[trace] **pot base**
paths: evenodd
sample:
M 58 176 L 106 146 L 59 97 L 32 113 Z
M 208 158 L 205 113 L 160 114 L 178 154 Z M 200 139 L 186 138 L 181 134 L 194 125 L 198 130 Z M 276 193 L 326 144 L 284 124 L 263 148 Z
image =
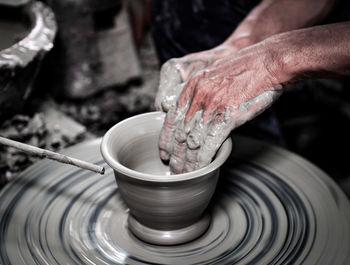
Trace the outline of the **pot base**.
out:
M 134 217 L 129 214 L 128 219 L 128 225 L 130 230 L 135 236 L 144 241 L 148 243 L 159 245 L 176 245 L 185 243 L 195 239 L 202 235 L 208 228 L 210 223 L 210 215 L 206 213 L 203 217 L 193 224 L 187 227 L 175 230 L 159 230 L 147 227 L 138 222 Z

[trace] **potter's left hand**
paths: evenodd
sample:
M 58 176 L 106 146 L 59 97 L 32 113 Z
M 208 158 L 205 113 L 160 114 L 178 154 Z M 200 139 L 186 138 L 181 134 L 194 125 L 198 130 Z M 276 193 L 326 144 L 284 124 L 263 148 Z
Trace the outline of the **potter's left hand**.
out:
M 163 64 L 160 73 L 160 81 L 158 90 L 155 101 L 155 106 L 157 110 L 168 112 L 171 107 L 175 106 L 180 93 L 187 82 L 195 73 L 206 68 L 211 64 L 218 60 L 234 53 L 239 50 L 234 44 L 228 45 L 222 44 L 212 49 L 190 54 L 180 58 L 174 58 L 169 60 Z
M 170 167 L 173 173 L 183 173 L 198 169 L 210 163 L 219 147 L 233 129 L 241 125 L 259 114 L 267 108 L 278 98 L 282 91 L 282 87 L 276 73 L 279 68 L 275 60 L 273 49 L 269 49 L 265 45 L 260 43 L 241 50 L 233 55 L 217 60 L 205 68 L 200 70 L 189 77 L 178 98 L 177 103 L 169 108 L 161 133 L 159 143 L 160 153 L 162 160 L 170 160 Z

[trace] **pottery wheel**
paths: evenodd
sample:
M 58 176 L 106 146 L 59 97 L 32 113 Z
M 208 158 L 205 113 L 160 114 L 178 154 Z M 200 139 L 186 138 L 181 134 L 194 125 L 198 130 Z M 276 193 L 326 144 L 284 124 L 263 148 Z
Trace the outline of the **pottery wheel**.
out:
M 100 139 L 81 144 L 67 150 L 66 154 L 105 166 L 107 170 L 104 176 L 46 160 L 37 163 L 24 172 L 18 179 L 7 186 L 0 195 L 0 264 L 185 264 L 350 264 L 350 208 L 348 200 L 332 180 L 320 170 L 300 157 L 287 151 L 246 138 L 234 136 L 233 152 L 229 160 L 222 169 L 217 191 L 209 208 L 211 223 L 207 231 L 199 238 L 186 244 L 174 246 L 159 246 L 147 244 L 136 238 L 127 228 L 128 209 L 122 201 L 112 171 L 102 160 L 99 150 Z

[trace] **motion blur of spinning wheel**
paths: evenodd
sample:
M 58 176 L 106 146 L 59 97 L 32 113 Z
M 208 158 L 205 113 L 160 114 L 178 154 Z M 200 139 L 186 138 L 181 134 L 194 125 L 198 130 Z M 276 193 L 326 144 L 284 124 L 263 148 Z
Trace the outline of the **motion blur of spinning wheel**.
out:
M 103 161 L 99 152 L 100 140 L 89 141 L 66 150 L 66 154 L 105 166 L 107 170 L 104 176 L 45 160 L 38 163 L 26 170 L 18 179 L 7 186 L 0 195 L 0 264 L 204 264 L 350 264 L 350 205 L 344 194 L 328 176 L 310 163 L 298 156 L 282 149 L 248 138 L 233 136 L 234 146 L 231 157 L 222 169 L 216 193 L 209 209 L 212 219 L 209 229 L 199 238 L 186 244 L 173 246 L 159 246 L 147 244 L 136 238 L 127 228 L 127 220 L 128 210 L 121 199 L 112 171 Z

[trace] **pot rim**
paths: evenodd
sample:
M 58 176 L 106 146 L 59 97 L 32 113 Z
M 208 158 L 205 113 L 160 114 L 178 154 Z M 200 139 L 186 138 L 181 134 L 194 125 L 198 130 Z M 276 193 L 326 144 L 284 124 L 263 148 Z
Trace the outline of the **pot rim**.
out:
M 200 169 L 186 173 L 179 174 L 173 175 L 156 175 L 145 173 L 140 172 L 126 167 L 113 158 L 109 148 L 107 144 L 113 133 L 121 126 L 133 120 L 148 116 L 163 119 L 166 114 L 159 111 L 150 112 L 134 116 L 126 119 L 118 123 L 109 129 L 103 137 L 101 142 L 100 149 L 102 156 L 107 164 L 114 170 L 123 174 L 131 178 L 144 181 L 157 182 L 176 182 L 189 180 L 201 177 L 220 168 L 221 165 L 226 161 L 230 154 L 232 149 L 232 141 L 230 137 L 226 139 L 219 149 L 214 160 L 208 165 Z

